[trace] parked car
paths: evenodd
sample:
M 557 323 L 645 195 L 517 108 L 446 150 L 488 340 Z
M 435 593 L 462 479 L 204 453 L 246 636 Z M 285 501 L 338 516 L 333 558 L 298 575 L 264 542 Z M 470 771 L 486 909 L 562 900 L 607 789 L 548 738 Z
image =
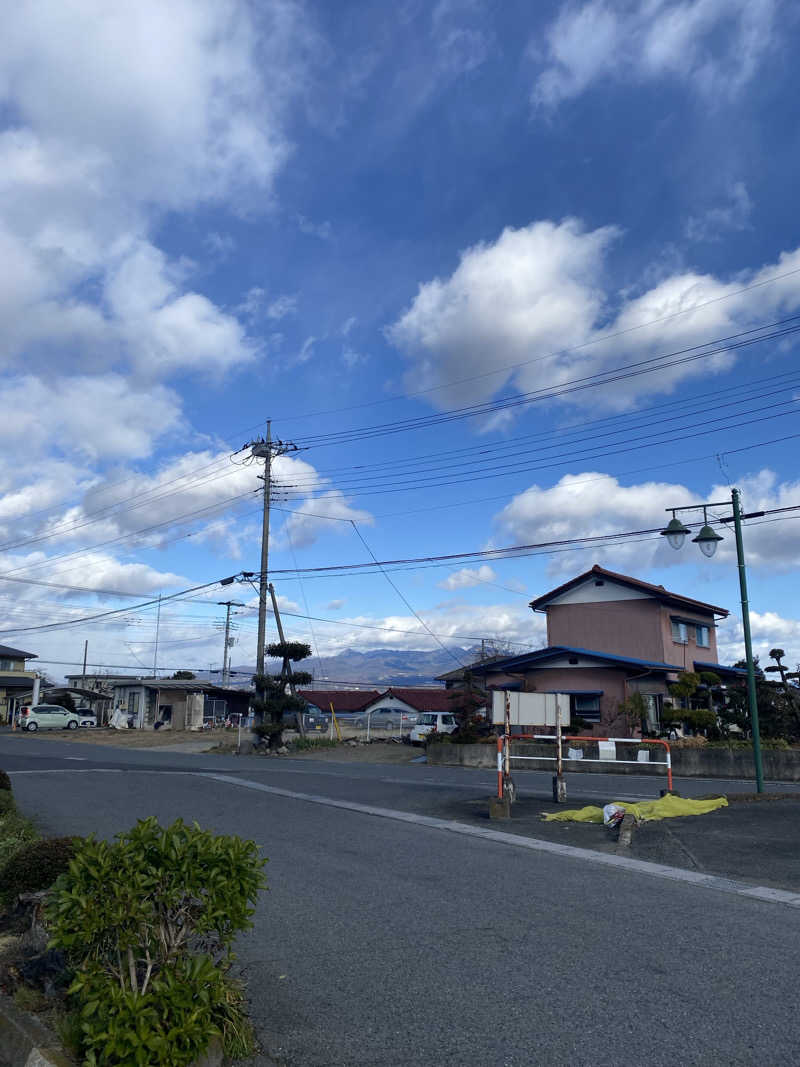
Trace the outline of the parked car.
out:
M 457 730 L 457 723 L 453 714 L 448 712 L 425 712 L 419 715 L 417 722 L 410 734 L 411 744 L 423 744 L 427 735 L 433 731 L 450 734 Z
M 74 712 L 70 712 L 58 705 L 48 705 L 44 704 L 31 707 L 22 707 L 20 714 L 20 725 L 22 729 L 29 731 L 35 731 L 39 729 L 78 729 L 80 722 L 80 717 Z
M 97 726 L 97 717 L 90 707 L 80 707 L 75 709 L 75 713 L 79 718 L 79 723 L 80 727 L 92 728 Z
M 376 709 L 370 713 L 366 712 L 360 714 L 354 719 L 355 726 L 361 729 L 365 729 L 369 721 L 370 729 L 379 730 L 383 729 L 387 730 L 407 729 L 414 725 L 418 719 L 417 713 L 413 712 L 406 713 L 401 708 L 393 707 L 385 707 Z

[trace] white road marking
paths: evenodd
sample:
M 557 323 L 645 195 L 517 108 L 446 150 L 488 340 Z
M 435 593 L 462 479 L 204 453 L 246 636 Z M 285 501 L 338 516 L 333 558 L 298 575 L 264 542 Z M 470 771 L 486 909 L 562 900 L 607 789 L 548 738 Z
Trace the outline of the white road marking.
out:
M 496 843 L 537 852 L 543 852 L 679 882 L 688 883 L 699 887 L 800 908 L 800 893 L 744 883 L 735 880 L 607 853 L 600 852 L 447 820 L 310 794 L 296 792 L 222 774 L 200 773 L 202 777 L 282 797 L 422 826 L 432 829 L 480 838 Z

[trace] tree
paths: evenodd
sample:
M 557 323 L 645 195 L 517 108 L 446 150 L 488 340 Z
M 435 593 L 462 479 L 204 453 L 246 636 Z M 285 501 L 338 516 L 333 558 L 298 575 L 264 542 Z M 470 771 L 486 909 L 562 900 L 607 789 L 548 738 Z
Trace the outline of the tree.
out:
M 49 697 L 48 702 L 65 708 L 67 711 L 74 712 L 76 708 L 75 702 L 73 696 L 68 692 L 57 696 Z
M 197 677 L 193 672 L 186 670 L 179 670 L 174 673 L 171 677 L 172 680 L 193 680 Z
M 785 665 L 781 662 L 785 653 L 780 649 L 772 649 L 769 654 L 776 662 L 775 667 L 763 669 L 759 666 L 758 656 L 754 658 L 757 702 L 760 732 L 763 737 L 793 741 L 800 740 L 800 693 L 795 686 L 788 684 L 793 674 L 786 671 Z M 732 722 L 748 733 L 752 727 L 745 683 L 741 683 L 729 691 L 729 702 L 725 712 Z M 782 680 L 778 682 L 767 679 L 766 671 L 780 674 Z M 736 667 L 745 668 L 747 663 L 743 660 L 736 663 Z
M 664 707 L 662 714 L 662 721 L 665 725 L 682 723 L 694 730 L 708 730 L 717 726 L 717 713 L 714 706 L 713 690 L 720 685 L 720 678 L 712 672 L 691 672 L 687 671 L 680 674 L 677 681 L 669 686 L 670 695 L 678 702 L 679 706 Z
M 292 663 L 299 662 L 311 656 L 311 646 L 298 642 L 280 642 L 267 646 L 267 653 L 270 658 L 282 659 L 281 673 L 252 676 L 256 694 L 250 703 L 258 720 L 253 732 L 267 739 L 271 749 L 280 748 L 283 742 L 284 716 L 292 713 L 297 716 L 304 713 L 307 703 L 291 691 L 295 685 L 309 684 L 313 679 L 310 673 L 293 671 Z
M 478 725 L 480 720 L 476 713 L 480 707 L 487 706 L 489 697 L 486 691 L 476 682 L 475 677 L 468 668 L 464 673 L 461 684 L 450 692 L 449 699 L 450 708 L 458 724 L 458 738 L 460 742 L 478 741 Z

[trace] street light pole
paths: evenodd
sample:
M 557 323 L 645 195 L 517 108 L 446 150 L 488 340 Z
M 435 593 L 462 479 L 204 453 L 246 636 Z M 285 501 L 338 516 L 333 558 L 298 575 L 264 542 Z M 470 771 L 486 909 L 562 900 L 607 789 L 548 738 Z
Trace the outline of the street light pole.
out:
M 741 523 L 742 518 L 753 518 L 761 516 L 764 512 L 755 512 L 742 515 L 740 493 L 737 488 L 732 488 L 731 500 L 733 516 L 719 521 L 734 523 L 738 570 L 739 576 L 747 674 L 747 693 L 753 743 L 753 750 L 757 793 L 764 792 L 762 758 L 754 663 L 752 649 L 748 595 Z M 707 509 L 713 507 L 727 507 L 727 501 L 677 508 L 666 508 L 674 516 L 662 532 L 672 548 L 680 549 L 684 543 L 686 535 L 692 531 L 676 517 L 676 511 L 702 510 L 704 514 L 704 525 L 694 540 L 708 558 L 712 557 L 721 538 L 707 522 Z
M 743 629 L 748 679 L 747 680 L 748 696 L 752 733 L 757 792 L 764 792 L 759 720 L 751 636 L 748 593 L 741 524 L 741 509 L 740 494 L 738 488 L 732 488 L 732 503 L 741 598 Z

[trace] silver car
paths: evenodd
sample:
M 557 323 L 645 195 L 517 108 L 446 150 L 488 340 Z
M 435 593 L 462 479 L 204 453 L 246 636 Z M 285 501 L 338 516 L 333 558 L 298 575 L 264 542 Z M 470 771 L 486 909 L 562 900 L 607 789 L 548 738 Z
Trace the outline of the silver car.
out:
M 354 721 L 355 727 L 365 729 L 369 723 L 371 730 L 395 730 L 400 729 L 404 731 L 411 728 L 417 721 L 417 713 L 404 711 L 398 707 L 389 706 L 377 709 L 369 713 L 361 713 Z
M 28 731 L 35 731 L 39 729 L 78 729 L 80 721 L 79 716 L 58 705 L 49 705 L 43 704 L 35 706 L 23 708 L 21 712 L 20 721 L 21 728 Z

